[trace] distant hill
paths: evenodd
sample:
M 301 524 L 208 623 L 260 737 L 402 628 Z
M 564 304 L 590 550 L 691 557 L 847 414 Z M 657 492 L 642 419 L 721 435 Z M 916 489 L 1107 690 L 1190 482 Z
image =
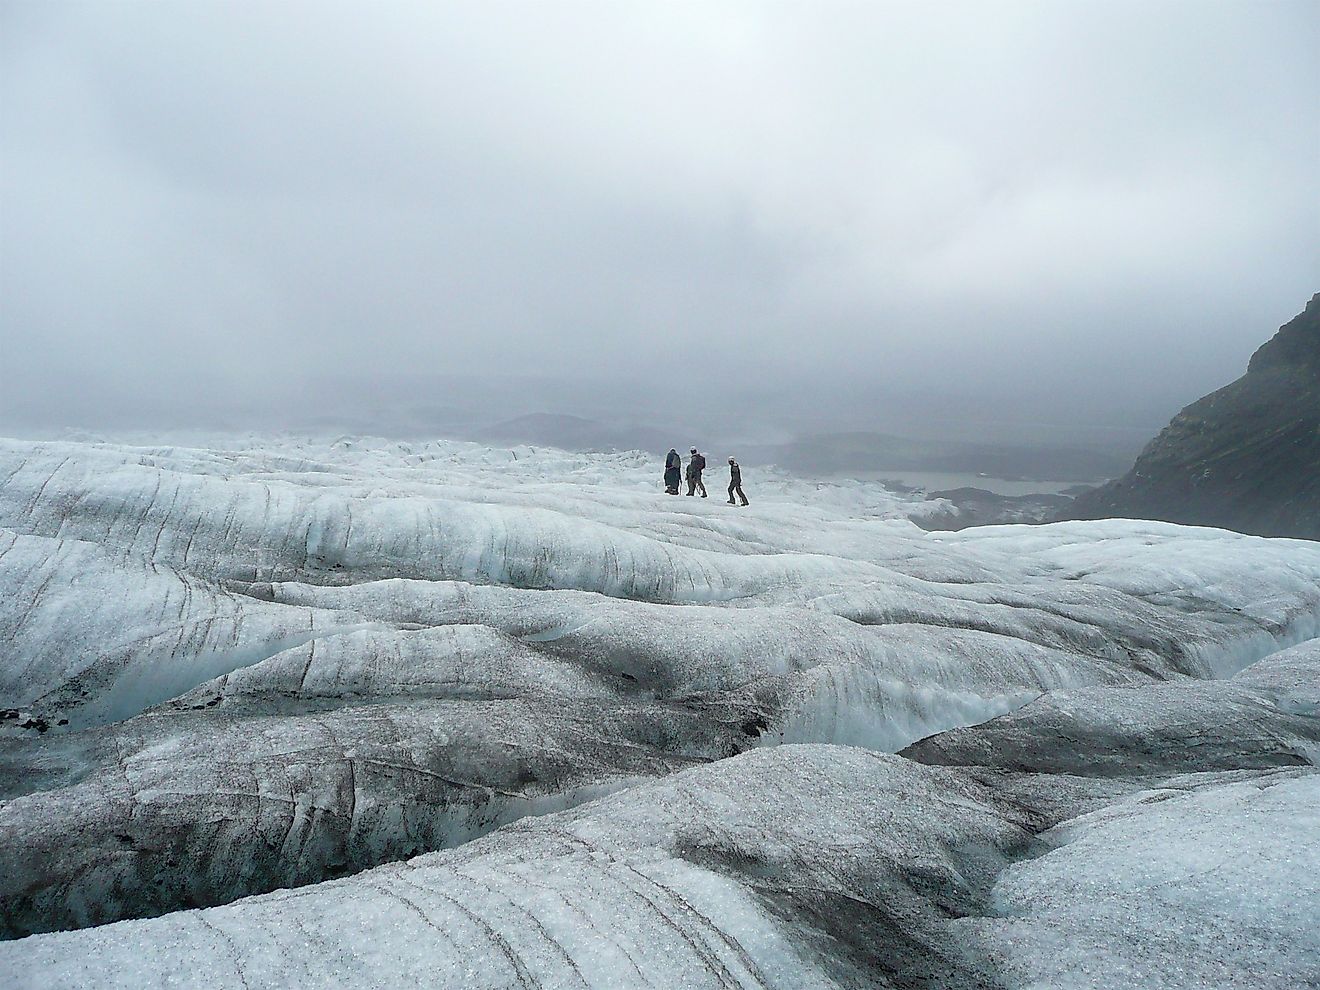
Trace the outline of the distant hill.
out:
M 1320 540 L 1320 293 L 1315 294 L 1303 311 L 1254 353 L 1245 376 L 1185 407 L 1144 450 L 1131 470 L 1121 478 L 1079 497 L 1060 518 L 1136 517 L 1226 528 L 1252 534 Z
M 1108 479 L 1121 473 L 1127 462 L 1107 452 L 1077 448 L 1028 445 L 994 444 L 981 442 L 915 439 L 870 432 L 849 432 L 804 437 L 776 447 L 755 451 L 791 471 L 809 474 L 825 474 L 855 471 L 918 471 L 981 474 L 995 478 L 1040 481 L 1092 481 Z
M 518 417 L 472 431 L 470 439 L 492 444 L 530 444 L 551 446 L 569 450 L 613 451 L 638 449 L 663 455 L 671 446 L 686 450 L 685 435 L 678 431 L 669 432 L 641 425 L 604 423 L 574 415 L 538 413 Z

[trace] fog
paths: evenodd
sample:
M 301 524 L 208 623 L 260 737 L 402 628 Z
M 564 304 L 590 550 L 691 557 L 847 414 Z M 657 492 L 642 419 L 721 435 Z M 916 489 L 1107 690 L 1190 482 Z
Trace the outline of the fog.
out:
M 756 441 L 826 429 L 876 429 L 916 435 L 1139 443 L 1182 405 L 1242 374 L 1249 354 L 1319 288 L 1320 6 L 1298 3 L 585 3 L 318 3 L 7 3 L 1 9 L 0 432 L 77 427 L 458 430 L 542 410 L 707 430 Z

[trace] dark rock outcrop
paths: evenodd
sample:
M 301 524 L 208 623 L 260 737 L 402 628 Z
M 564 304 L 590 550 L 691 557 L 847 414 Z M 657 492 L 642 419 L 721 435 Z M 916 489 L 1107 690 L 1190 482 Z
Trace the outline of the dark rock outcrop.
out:
M 1303 311 L 1256 351 L 1245 376 L 1186 407 L 1143 451 L 1130 473 L 1078 498 L 1059 518 L 1086 519 L 1113 517 L 1145 518 L 1231 529 L 1251 534 L 1320 540 L 1320 295 L 1316 293 Z

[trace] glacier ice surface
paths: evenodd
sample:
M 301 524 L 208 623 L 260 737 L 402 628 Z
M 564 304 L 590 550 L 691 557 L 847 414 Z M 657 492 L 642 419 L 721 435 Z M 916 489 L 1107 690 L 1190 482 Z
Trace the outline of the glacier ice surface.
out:
M 1122 520 L 925 533 L 909 521 L 939 508 L 860 483 L 820 485 L 765 472 L 749 510 L 659 495 L 655 458 L 453 443 L 282 438 L 215 439 L 194 445 L 0 441 L 0 710 L 0 924 L 8 935 L 74 928 L 0 944 L 0 963 L 24 985 L 220 985 L 431 985 L 909 986 L 1119 986 L 1133 972 L 1173 985 L 1237 985 L 1258 969 L 1280 986 L 1313 975 L 1316 936 L 1281 916 L 1232 941 L 1232 918 L 1261 919 L 1276 903 L 1251 887 L 1283 876 L 1263 836 L 1314 837 L 1320 545 Z M 1224 838 L 1249 852 L 1230 871 L 1234 897 L 1211 906 L 1198 854 L 1177 839 L 1218 817 Z M 1141 916 L 1150 936 L 1122 941 L 1114 929 L 1148 873 L 1170 880 Z M 1285 877 L 1289 897 L 1310 906 L 1315 890 Z M 1195 938 L 1180 911 L 1222 938 Z

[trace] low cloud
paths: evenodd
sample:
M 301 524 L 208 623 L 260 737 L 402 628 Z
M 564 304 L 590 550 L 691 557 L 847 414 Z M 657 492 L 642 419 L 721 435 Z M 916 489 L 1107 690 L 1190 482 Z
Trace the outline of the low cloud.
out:
M 1240 373 L 1251 350 L 1310 297 L 1320 261 L 1320 195 L 1315 170 L 1320 15 L 1313 4 L 682 4 L 88 5 L 6 5 L 0 55 L 3 141 L 0 340 L 6 372 L 0 414 L 88 422 L 152 396 L 151 414 L 185 421 L 199 393 L 217 408 L 264 399 L 277 417 L 333 413 L 332 379 L 387 393 L 401 372 L 474 379 L 503 374 L 639 383 L 647 402 L 709 403 L 721 388 L 752 394 L 790 423 L 795 409 L 836 409 L 839 424 L 871 423 L 917 401 L 964 414 L 1123 422 L 1133 408 L 1152 421 Z

